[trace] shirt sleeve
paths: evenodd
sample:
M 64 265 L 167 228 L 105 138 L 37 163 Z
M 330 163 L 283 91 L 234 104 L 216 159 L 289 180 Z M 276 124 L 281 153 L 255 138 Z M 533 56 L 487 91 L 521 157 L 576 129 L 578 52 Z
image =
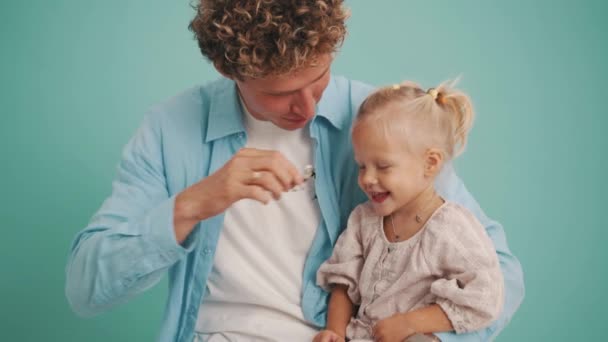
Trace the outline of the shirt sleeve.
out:
M 447 207 L 434 218 L 434 227 L 428 227 L 423 249 L 424 254 L 430 269 L 437 278 L 431 285 L 431 293 L 438 298 L 436 302 L 448 316 L 456 332 L 461 334 L 486 327 L 497 318 L 503 303 L 503 281 L 497 258 L 493 246 L 484 229 L 472 214 L 465 209 L 455 204 L 447 204 Z
M 73 310 L 81 316 L 92 316 L 118 304 L 126 301 L 157 283 L 163 275 L 165 270 L 182 258 L 194 246 L 192 234 L 183 246 L 178 244 L 175 238 L 173 227 L 174 198 L 168 195 L 163 165 L 160 124 L 149 115 L 124 150 L 113 185 L 110 197 L 105 200 L 86 228 L 77 235 L 71 247 L 66 269 L 66 295 Z
M 454 342 L 485 341 L 494 339 L 509 322 L 523 301 L 525 291 L 523 273 L 519 262 L 509 249 L 503 228 L 499 223 L 487 217 L 476 201 L 466 188 L 463 182 L 456 174 L 452 164 L 448 162 L 436 182 L 436 189 L 446 199 L 462 205 L 474 214 L 484 227 L 494 246 L 500 265 L 504 282 L 504 305 L 499 317 L 489 327 L 469 333 L 457 335 L 453 333 L 438 333 L 437 335 L 443 342 Z
M 317 284 L 326 291 L 330 293 L 332 285 L 339 284 L 345 285 L 349 288 L 347 292 L 352 302 L 357 305 L 361 303 L 361 298 L 358 285 L 364 261 L 361 231 L 361 218 L 362 206 L 358 206 L 349 217 L 347 227 L 339 237 L 330 258 L 321 265 L 317 273 Z

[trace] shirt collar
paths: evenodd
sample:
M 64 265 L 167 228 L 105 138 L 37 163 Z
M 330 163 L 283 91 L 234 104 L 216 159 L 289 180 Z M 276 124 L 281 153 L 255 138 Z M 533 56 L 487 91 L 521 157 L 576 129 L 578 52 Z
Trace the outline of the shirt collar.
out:
M 350 94 L 348 92 L 340 91 L 341 82 L 341 78 L 337 78 L 333 75 L 331 75 L 330 81 L 322 96 L 320 101 L 317 106 L 317 117 L 321 117 L 325 119 L 337 129 L 342 129 L 347 123 L 350 117 L 348 114 L 350 110 L 350 99 L 345 96 Z
M 245 131 L 242 117 L 243 115 L 238 98 L 235 82 L 228 79 L 221 79 L 218 83 L 216 88 L 211 97 L 205 142 L 209 142 L 229 135 Z
M 229 135 L 244 132 L 245 128 L 243 122 L 243 113 L 240 105 L 235 82 L 228 79 L 222 79 L 218 84 L 211 98 L 205 142 L 209 142 Z M 342 129 L 350 115 L 344 115 L 345 105 L 349 103 L 348 99 L 343 98 L 344 94 L 340 94 L 338 84 L 333 75 L 332 75 L 329 83 L 322 96 L 322 98 L 317 105 L 317 113 L 314 121 L 318 117 L 326 119 L 333 126 L 338 129 Z

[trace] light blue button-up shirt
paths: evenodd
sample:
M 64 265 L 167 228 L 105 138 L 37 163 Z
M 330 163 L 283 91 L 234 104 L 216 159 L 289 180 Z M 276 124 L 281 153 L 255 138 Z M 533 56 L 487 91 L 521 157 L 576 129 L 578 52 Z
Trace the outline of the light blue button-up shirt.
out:
M 199 306 L 205 294 L 206 281 L 213 264 L 213 258 L 223 221 L 221 214 L 200 222 L 182 246 L 176 242 L 173 229 L 173 214 L 175 195 L 220 168 L 247 142 L 234 81 L 222 79 L 189 90 L 150 111 L 138 131 L 125 148 L 118 169 L 111 196 L 106 200 L 85 229 L 78 234 L 72 246 L 67 268 L 66 294 L 69 302 L 75 312 L 83 316 L 91 316 L 126 301 L 156 284 L 164 274 L 169 274 L 169 294 L 158 341 L 192 342 Z M 357 184 L 358 169 L 353 158 L 350 137 L 351 124 L 359 105 L 373 88 L 364 84 L 333 76 L 317 107 L 317 114 L 310 124 L 310 134 L 315 144 L 316 190 L 322 217 L 305 264 L 302 288 L 302 311 L 307 320 L 321 328 L 325 325 L 328 294 L 316 286 L 316 270 L 329 257 L 339 234 L 344 229 L 351 210 L 366 199 Z M 438 334 L 443 341 L 486 341 L 497 335 L 506 325 L 522 301 L 524 290 L 521 266 L 509 250 L 502 227 L 485 215 L 451 167 L 447 164 L 437 180 L 437 191 L 447 199 L 460 203 L 472 211 L 485 226 L 496 248 L 504 276 L 506 292 L 504 309 L 499 319 L 488 329 L 465 335 Z

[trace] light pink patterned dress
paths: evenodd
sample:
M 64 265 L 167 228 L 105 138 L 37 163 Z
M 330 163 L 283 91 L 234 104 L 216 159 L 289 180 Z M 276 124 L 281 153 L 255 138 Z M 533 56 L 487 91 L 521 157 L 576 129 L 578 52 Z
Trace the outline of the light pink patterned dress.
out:
M 332 284 L 343 284 L 348 286 L 348 294 L 353 303 L 360 306 L 356 316 L 352 318 L 347 328 L 347 338 L 352 339 L 371 339 L 371 328 L 380 320 L 398 313 L 408 312 L 436 303 L 445 311 L 457 333 L 471 332 L 487 326 L 498 317 L 503 303 L 503 280 L 495 249 L 484 228 L 472 213 L 454 202 L 445 202 L 432 215 L 421 230 L 407 240 L 393 243 L 388 241 L 383 230 L 383 218 L 375 214 L 370 203 L 360 204 L 350 215 L 347 228 L 338 239 L 332 255 L 318 270 L 316 283 L 327 291 L 331 291 Z

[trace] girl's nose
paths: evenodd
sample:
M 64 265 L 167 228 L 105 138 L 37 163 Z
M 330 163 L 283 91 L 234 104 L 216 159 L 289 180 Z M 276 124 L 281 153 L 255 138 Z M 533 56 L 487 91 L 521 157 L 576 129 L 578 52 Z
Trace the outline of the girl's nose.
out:
M 378 184 L 377 179 L 373 173 L 368 171 L 367 171 L 363 174 L 362 178 L 363 184 L 367 186 Z

